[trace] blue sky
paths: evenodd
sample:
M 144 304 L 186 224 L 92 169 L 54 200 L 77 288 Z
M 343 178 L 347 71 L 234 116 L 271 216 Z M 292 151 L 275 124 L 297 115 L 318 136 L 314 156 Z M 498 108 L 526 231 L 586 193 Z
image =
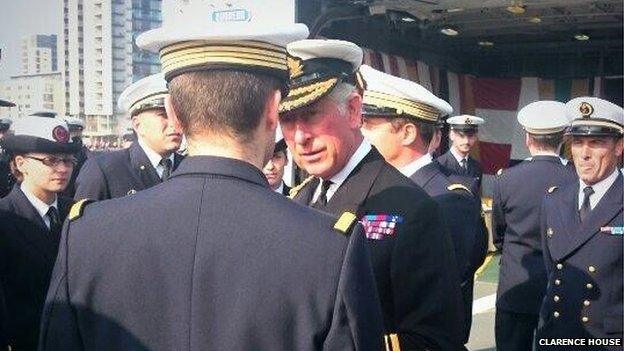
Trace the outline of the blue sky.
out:
M 21 39 L 24 35 L 41 34 L 55 34 L 59 35 L 62 27 L 62 0 L 0 0 L 0 47 L 2 50 L 2 58 L 0 62 L 0 80 L 7 79 L 8 77 L 19 73 L 20 51 L 20 45 Z

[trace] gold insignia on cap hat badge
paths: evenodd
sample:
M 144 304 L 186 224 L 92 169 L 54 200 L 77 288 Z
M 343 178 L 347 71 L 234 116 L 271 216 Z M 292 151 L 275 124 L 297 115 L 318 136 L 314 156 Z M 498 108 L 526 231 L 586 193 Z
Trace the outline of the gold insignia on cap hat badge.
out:
M 594 111 L 594 109 L 592 105 L 586 102 L 582 102 L 579 107 L 579 110 L 583 118 L 590 118 Z
M 303 75 L 303 67 L 301 59 L 294 57 L 289 55 L 287 58 L 287 65 L 289 70 L 290 78 L 293 79 Z

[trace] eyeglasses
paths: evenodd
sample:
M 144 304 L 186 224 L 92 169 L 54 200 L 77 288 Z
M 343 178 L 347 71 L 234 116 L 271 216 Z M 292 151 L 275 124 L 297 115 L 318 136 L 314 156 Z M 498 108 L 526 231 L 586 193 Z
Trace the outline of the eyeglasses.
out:
M 39 161 L 45 165 L 49 167 L 55 167 L 62 163 L 66 166 L 74 166 L 77 164 L 77 160 L 73 157 L 59 158 L 61 157 L 50 156 L 42 158 L 39 158 L 31 156 L 26 155 L 24 157 L 32 159 Z

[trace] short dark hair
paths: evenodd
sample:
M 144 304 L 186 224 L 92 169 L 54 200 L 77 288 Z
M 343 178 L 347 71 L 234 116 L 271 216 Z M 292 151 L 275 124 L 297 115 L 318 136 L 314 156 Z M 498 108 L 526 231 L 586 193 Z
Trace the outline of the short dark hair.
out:
M 414 120 L 414 119 L 402 117 L 390 119 L 391 124 L 395 131 L 403 127 L 405 124 L 410 123 L 414 124 L 423 142 L 428 146 L 431 142 L 434 135 L 436 131 L 436 125 L 432 123 L 423 122 Z
M 542 150 L 557 151 L 560 146 L 563 142 L 563 137 L 564 135 L 562 131 L 561 133 L 541 135 L 531 134 L 529 132 L 529 135 L 533 141 L 536 147 Z
M 184 132 L 189 136 L 202 131 L 218 131 L 238 138 L 245 142 L 249 141 L 252 132 L 258 126 L 268 98 L 271 93 L 281 88 L 283 84 L 280 80 L 271 76 L 240 71 L 212 70 L 185 73 L 174 77 L 169 83 L 169 90 L 173 106 L 180 121 Z

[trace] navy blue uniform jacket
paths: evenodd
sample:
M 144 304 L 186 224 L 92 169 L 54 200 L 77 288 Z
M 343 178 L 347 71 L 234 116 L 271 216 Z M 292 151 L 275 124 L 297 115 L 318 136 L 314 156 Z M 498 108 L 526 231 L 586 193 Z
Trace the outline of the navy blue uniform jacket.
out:
M 494 244 L 502 251 L 497 299 L 497 307 L 512 312 L 537 315 L 546 289 L 546 271 L 543 260 L 539 217 L 542 200 L 548 189 L 554 186 L 559 186 L 575 180 L 575 175 L 565 166 L 557 156 L 536 156 L 506 170 L 495 178 L 493 188 L 493 205 L 492 216 L 494 232 Z
M 76 180 L 75 200 L 85 199 L 100 200 L 115 198 L 125 196 L 151 187 L 161 183 L 161 179 L 138 142 L 134 142 L 129 148 L 93 156 L 87 159 L 80 171 Z M 175 153 L 173 169 L 175 170 L 183 157 Z
M 451 240 L 439 214 L 438 206 L 424 191 L 386 162 L 374 147 L 351 173 L 322 210 L 336 215 L 346 210 L 353 211 L 361 219 L 364 215 L 379 214 L 399 215 L 403 217 L 403 223 L 399 224 L 394 235 L 386 236 L 381 240 L 371 239 L 367 240 L 371 255 L 387 333 L 398 333 L 402 350 L 458 350 L 462 343 L 463 313 L 457 265 Z M 308 205 L 320 180 L 314 179 L 299 191 L 293 200 Z
M 37 345 L 40 319 L 48 286 L 58 247 L 58 238 L 51 235 L 42 218 L 23 193 L 17 184 L 8 195 L 0 200 L 0 269 L 0 302 L 4 299 L 4 306 L 0 306 L 0 313 L 4 312 L 0 319 L 5 319 L 0 324 L 0 343 L 3 339 L 15 350 L 37 350 Z M 59 197 L 57 202 L 60 219 L 65 220 L 71 204 L 71 199 Z
M 618 177 L 582 224 L 578 216 L 578 197 L 579 185 L 578 180 L 560 188 L 546 195 L 542 208 L 541 229 L 548 279 L 547 289 L 540 312 L 540 325 L 537 332 L 537 338 L 623 338 L 623 278 L 623 238 L 622 231 L 624 227 L 623 202 L 624 195 L 623 188 L 624 178 L 619 171 Z M 621 350 L 623 346 L 614 346 L 609 350 Z M 538 346 L 538 350 L 547 350 L 550 348 Z M 604 348 L 596 347 L 592 350 L 601 350 Z
M 42 321 L 40 350 L 194 350 L 377 350 L 382 348 L 382 323 L 369 257 L 358 224 L 352 237 L 334 230 L 334 218 L 298 205 L 270 189 L 262 172 L 246 162 L 220 157 L 197 156 L 186 158 L 168 181 L 134 195 L 87 205 L 81 217 L 66 223 Z
M 478 188 L 480 188 L 482 180 L 482 176 L 483 172 L 482 167 L 480 163 L 470 156 L 468 158 L 467 166 L 467 170 L 464 170 L 453 155 L 450 150 L 440 156 L 436 159 L 441 165 L 448 169 L 452 172 L 456 174 L 467 176 L 477 180 Z

